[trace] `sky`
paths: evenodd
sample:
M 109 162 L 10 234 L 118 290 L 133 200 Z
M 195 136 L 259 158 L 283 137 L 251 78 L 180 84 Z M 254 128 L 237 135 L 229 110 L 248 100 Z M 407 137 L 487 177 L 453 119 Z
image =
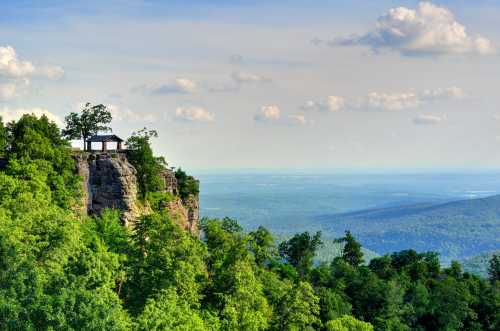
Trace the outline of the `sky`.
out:
M 171 165 L 192 169 L 345 169 L 350 170 L 497 169 L 500 165 L 500 1 L 361 1 L 287 0 L 275 1 L 213 0 L 155 1 L 151 0 L 71 1 L 0 0 L 0 116 L 7 122 L 27 113 L 44 114 L 63 127 L 66 114 L 80 109 L 84 103 L 105 104 L 113 115 L 113 132 L 124 138 L 144 127 L 157 130 L 160 136 L 153 143 L 155 152 L 166 157 Z

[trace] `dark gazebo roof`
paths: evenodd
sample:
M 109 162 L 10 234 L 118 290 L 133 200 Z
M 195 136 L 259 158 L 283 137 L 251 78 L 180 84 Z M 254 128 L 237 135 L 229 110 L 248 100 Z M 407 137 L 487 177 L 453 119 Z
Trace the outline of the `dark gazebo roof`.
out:
M 123 140 L 117 136 L 112 134 L 110 135 L 95 135 L 88 139 L 87 142 L 123 142 Z

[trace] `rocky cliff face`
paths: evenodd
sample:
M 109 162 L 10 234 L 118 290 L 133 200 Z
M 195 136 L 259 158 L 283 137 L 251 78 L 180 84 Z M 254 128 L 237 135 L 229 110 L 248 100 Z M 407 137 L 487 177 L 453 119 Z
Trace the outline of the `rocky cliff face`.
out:
M 126 226 L 134 227 L 135 222 L 141 214 L 147 214 L 150 210 L 148 206 L 144 206 L 137 200 L 137 185 L 136 170 L 128 161 L 125 154 L 119 153 L 112 156 L 108 154 L 91 154 L 87 159 L 76 157 L 78 173 L 83 179 L 84 193 L 83 210 L 89 214 L 99 214 L 106 208 L 119 209 L 122 213 L 122 220 Z M 175 220 L 185 229 L 196 235 L 199 233 L 199 201 L 198 196 L 191 196 L 183 200 L 178 196 L 178 185 L 175 175 L 172 170 L 166 169 L 160 174 L 165 182 L 165 191 L 173 195 L 174 199 L 165 206 Z

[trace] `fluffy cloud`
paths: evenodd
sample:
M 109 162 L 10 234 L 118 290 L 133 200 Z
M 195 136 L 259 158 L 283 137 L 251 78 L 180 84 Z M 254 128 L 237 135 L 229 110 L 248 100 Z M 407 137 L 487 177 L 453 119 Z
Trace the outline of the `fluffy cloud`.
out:
M 46 77 L 52 79 L 58 79 L 64 74 L 64 70 L 58 66 L 48 66 L 36 67 L 32 62 L 24 60 L 20 60 L 14 48 L 10 46 L 6 46 L 4 47 L 0 47 L 0 76 L 11 78 L 28 78 L 37 75 Z
M 432 115 L 420 115 L 416 117 L 415 117 L 413 121 L 414 124 L 419 125 L 435 125 L 440 123 L 445 120 L 443 117 L 436 116 Z
M 464 91 L 458 87 L 450 87 L 446 88 L 429 89 L 419 92 L 389 93 L 371 92 L 364 97 L 353 100 L 346 100 L 345 98 L 337 96 L 329 96 L 326 101 L 308 101 L 301 108 L 304 110 L 327 111 L 335 112 L 344 109 L 359 110 L 402 110 L 406 109 L 417 108 L 425 104 L 436 101 L 459 99 L 465 97 Z
M 112 104 L 106 106 L 110 112 L 114 120 L 120 121 L 124 121 L 145 122 L 152 123 L 156 121 L 158 117 L 153 114 L 149 113 L 138 113 L 133 111 L 128 108 Z
M 14 48 L 10 46 L 6 46 L 4 47 L 0 47 L 0 101 L 5 101 L 21 95 L 30 84 L 30 79 L 35 76 L 42 76 L 51 79 L 59 79 L 64 74 L 64 70 L 58 66 L 46 66 L 36 67 L 32 62 L 19 59 L 19 58 Z
M 457 22 L 452 12 L 447 8 L 438 6 L 429 2 L 420 2 L 416 9 L 412 9 L 404 7 L 393 8 L 387 13 L 379 18 L 374 30 L 362 35 L 336 39 L 330 42 L 331 45 L 340 45 L 344 46 L 355 45 L 366 45 L 375 50 L 384 49 L 393 49 L 405 55 L 452 54 L 495 54 L 495 48 L 491 41 L 479 35 L 471 36 L 467 33 L 465 26 Z
M 254 116 L 254 120 L 258 122 L 291 125 L 305 125 L 313 123 L 305 117 L 306 116 L 301 114 L 289 115 L 285 117 L 282 117 L 280 108 L 275 105 L 267 105 L 262 107 L 259 113 Z
M 259 83 L 270 82 L 271 80 L 272 79 L 259 75 L 250 73 L 242 72 L 234 72 L 231 77 L 235 82 L 240 84 L 247 83 Z
M 274 122 L 280 120 L 281 116 L 281 111 L 279 107 L 275 105 L 267 105 L 262 107 L 260 113 L 254 116 L 254 120 L 260 122 Z
M 57 116 L 45 109 L 41 108 L 37 108 L 25 109 L 26 108 L 10 109 L 6 107 L 0 109 L 0 116 L 4 122 L 11 122 L 9 121 L 17 120 L 21 117 L 26 114 L 32 114 L 38 117 L 45 115 L 50 121 L 52 121 L 61 127 L 63 124 L 62 120 Z
M 197 92 L 198 88 L 197 83 L 187 78 L 177 78 L 171 82 L 164 84 L 150 85 L 145 85 L 134 88 L 133 91 L 137 92 L 137 91 L 145 93 L 154 95 L 177 94 L 192 94 Z
M 203 108 L 199 107 L 188 107 L 186 108 L 182 107 L 176 108 L 175 117 L 177 120 L 189 122 L 213 122 L 215 119 L 215 115 L 207 110 Z
M 345 107 L 345 99 L 341 97 L 337 96 L 329 96 L 325 99 L 327 100 L 319 101 L 308 100 L 301 108 L 307 111 L 324 111 L 335 112 L 340 110 Z

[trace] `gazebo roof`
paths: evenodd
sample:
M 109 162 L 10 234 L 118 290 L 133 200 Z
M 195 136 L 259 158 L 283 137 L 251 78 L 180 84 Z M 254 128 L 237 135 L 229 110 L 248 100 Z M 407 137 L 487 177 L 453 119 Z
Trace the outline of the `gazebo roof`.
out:
M 123 140 L 117 136 L 113 134 L 109 135 L 95 135 L 88 139 L 87 142 L 123 142 Z

